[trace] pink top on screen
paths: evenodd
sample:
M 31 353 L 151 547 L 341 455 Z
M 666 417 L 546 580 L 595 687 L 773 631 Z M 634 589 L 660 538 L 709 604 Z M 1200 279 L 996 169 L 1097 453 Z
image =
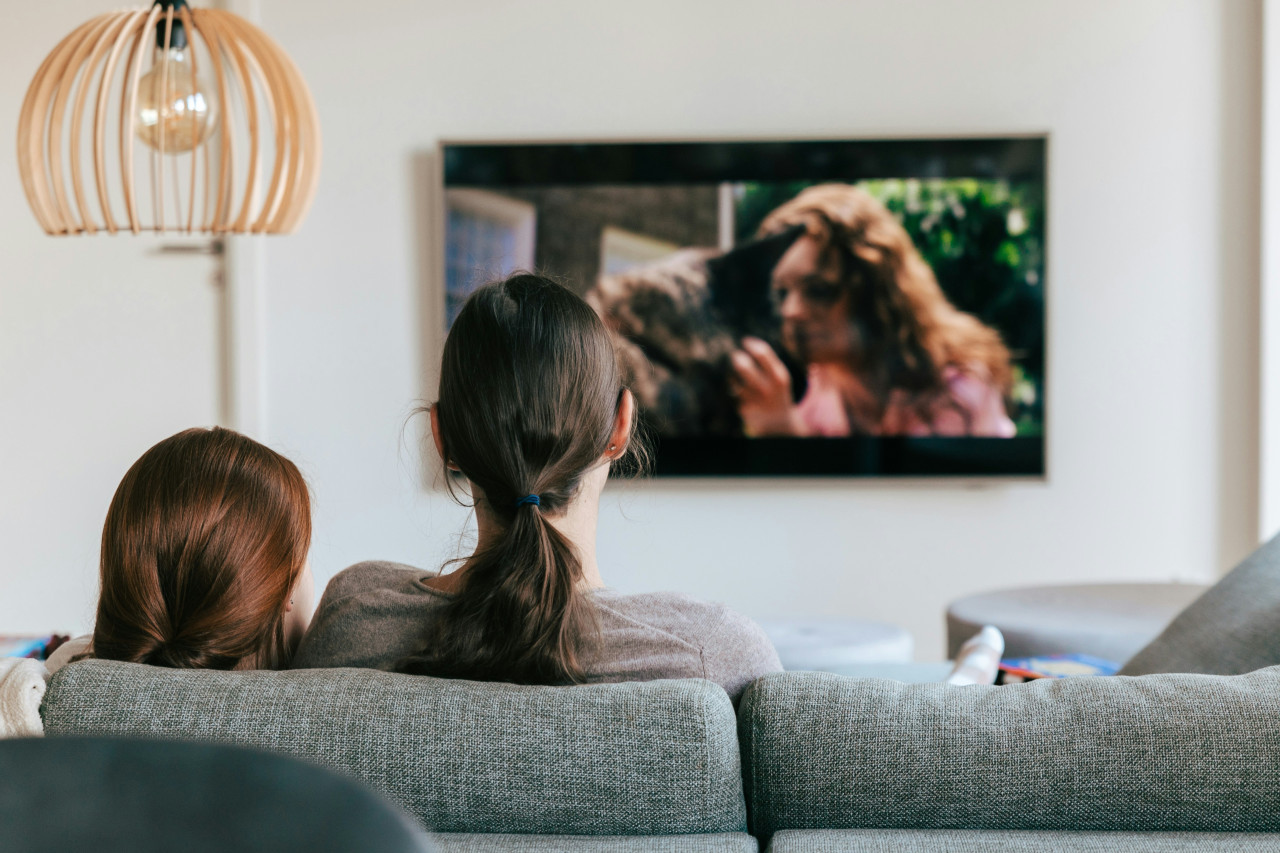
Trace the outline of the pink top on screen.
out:
M 927 417 L 909 393 L 903 390 L 893 390 L 878 428 L 874 431 L 862 430 L 866 434 L 883 435 L 962 437 L 1013 437 L 1017 430 L 1006 412 L 1000 389 L 983 377 L 983 371 L 963 369 L 950 364 L 942 372 L 948 390 L 926 406 Z M 854 433 L 840 388 L 820 365 L 810 365 L 808 372 L 808 389 L 796 409 L 810 436 L 843 437 Z

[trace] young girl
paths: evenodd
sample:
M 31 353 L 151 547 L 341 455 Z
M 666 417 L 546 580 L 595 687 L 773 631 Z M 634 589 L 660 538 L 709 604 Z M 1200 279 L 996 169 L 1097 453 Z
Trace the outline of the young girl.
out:
M 389 563 L 362 563 L 341 572 L 329 585 L 293 665 L 303 667 L 362 666 L 447 677 L 532 684 L 556 684 L 697 677 L 718 681 L 735 699 L 756 676 L 782 669 L 772 646 L 758 625 L 725 607 L 670 593 L 623 595 L 605 589 L 596 558 L 595 537 L 599 500 L 611 466 L 640 457 L 633 435 L 635 403 L 622 384 L 617 360 L 604 324 L 583 300 L 558 284 L 534 275 L 520 274 L 477 290 L 464 305 L 445 343 L 438 402 L 429 408 L 435 445 L 446 464 L 469 480 L 477 517 L 478 547 L 456 572 L 443 576 Z
M 127 472 L 111 502 L 103 532 L 100 569 L 100 598 L 88 655 L 99 658 L 178 668 L 237 669 L 278 669 L 286 667 L 310 617 L 313 584 L 307 558 L 312 533 L 308 488 L 296 466 L 278 453 L 232 430 L 188 429 L 153 446 Z M 53 670 L 78 650 L 72 646 L 49 662 Z

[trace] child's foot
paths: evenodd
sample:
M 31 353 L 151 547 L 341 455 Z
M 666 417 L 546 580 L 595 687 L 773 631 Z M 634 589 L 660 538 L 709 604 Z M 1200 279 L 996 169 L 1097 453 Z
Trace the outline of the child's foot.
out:
M 1004 650 L 1004 637 L 996 626 L 986 625 L 978 633 L 965 642 L 957 653 L 953 670 L 944 682 L 956 685 L 993 684 L 998 673 L 999 663 Z

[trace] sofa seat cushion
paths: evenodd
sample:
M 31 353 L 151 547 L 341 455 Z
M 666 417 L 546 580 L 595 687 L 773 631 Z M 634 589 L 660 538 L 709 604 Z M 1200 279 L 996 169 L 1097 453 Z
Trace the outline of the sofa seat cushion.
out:
M 751 829 L 764 842 L 780 830 L 881 828 L 1175 831 L 1278 831 L 1280 820 L 1280 667 L 1239 676 L 1165 675 L 1044 680 L 1000 687 L 901 683 L 817 673 L 784 673 L 761 678 L 748 687 L 738 711 Z
M 700 679 L 550 688 L 437 679 L 357 669 L 244 672 L 184 671 L 89 659 L 62 668 L 52 679 L 42 708 L 47 735 L 107 734 L 235 743 L 295 754 L 358 777 L 403 807 L 429 829 L 437 832 L 602 835 L 653 835 L 744 831 L 746 820 L 733 709 L 723 689 Z
M 864 830 L 789 830 L 775 834 L 766 853 L 1111 853 L 1116 850 L 1131 853 L 1190 853 L 1196 851 L 1258 853 L 1280 849 L 1280 835 L 1265 833 L 1158 833 L 1123 832 L 928 830 Z
M 482 834 L 437 834 L 431 837 L 438 853 L 647 853 L 652 850 L 673 853 L 758 853 L 756 838 L 745 833 L 721 833 L 714 834 L 651 836 L 593 836 Z

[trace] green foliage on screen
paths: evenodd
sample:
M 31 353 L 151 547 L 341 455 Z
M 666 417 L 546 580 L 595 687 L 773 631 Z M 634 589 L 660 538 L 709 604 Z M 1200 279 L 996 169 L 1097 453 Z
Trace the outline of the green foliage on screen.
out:
M 858 182 L 858 186 L 874 196 L 899 218 L 951 302 L 999 331 L 1013 355 L 1014 381 L 1010 396 L 1010 412 L 1020 435 L 1042 435 L 1044 419 L 1044 238 L 1045 216 L 1043 193 L 1038 185 L 997 180 L 957 179 L 889 179 Z M 777 183 L 743 183 L 736 186 L 735 235 L 738 243 L 751 239 L 767 214 L 813 182 Z

